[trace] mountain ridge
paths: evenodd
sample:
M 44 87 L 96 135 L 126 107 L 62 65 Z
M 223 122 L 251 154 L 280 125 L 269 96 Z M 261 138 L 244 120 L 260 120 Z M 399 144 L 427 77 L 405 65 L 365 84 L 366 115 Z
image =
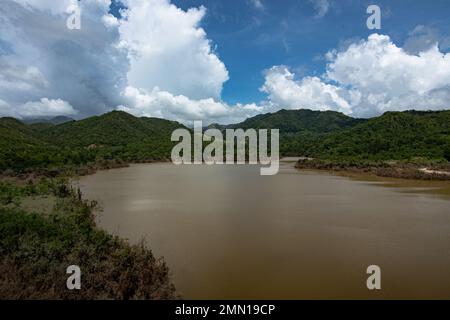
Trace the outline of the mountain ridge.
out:
M 380 116 L 368 119 L 359 119 L 350 117 L 338 112 L 330 111 L 294 110 L 281 110 L 277 112 L 258 115 L 237 124 L 225 125 L 209 125 L 222 130 L 229 128 L 280 129 L 280 151 L 282 155 L 306 156 L 329 159 L 355 158 L 376 160 L 399 159 L 407 160 L 419 157 L 427 159 L 450 160 L 450 111 L 417 111 L 387 112 Z M 100 161 L 122 161 L 126 162 L 169 159 L 174 142 L 170 141 L 171 132 L 179 127 L 189 129 L 179 122 L 156 118 L 137 117 L 122 111 L 112 111 L 101 115 L 59 124 L 26 124 L 14 118 L 0 118 L 0 170 L 11 168 L 15 170 L 37 167 L 75 166 Z

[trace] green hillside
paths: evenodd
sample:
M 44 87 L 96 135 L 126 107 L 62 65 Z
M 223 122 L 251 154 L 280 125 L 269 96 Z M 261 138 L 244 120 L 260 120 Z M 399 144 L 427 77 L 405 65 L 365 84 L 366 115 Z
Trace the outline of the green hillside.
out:
M 308 155 L 331 158 L 348 158 L 353 157 L 363 159 L 407 159 L 421 157 L 429 159 L 450 159 L 450 111 L 428 112 L 409 111 L 405 112 L 388 112 L 378 117 L 345 130 L 327 135 L 308 148 Z
M 258 129 L 280 129 L 280 151 L 282 155 L 302 156 L 310 153 L 314 146 L 317 146 L 321 140 L 331 133 L 344 130 L 366 122 L 368 120 L 362 119 L 355 119 L 338 112 L 332 111 L 315 111 L 304 109 L 299 110 L 281 110 L 277 112 L 258 115 L 248 119 L 240 123 L 225 126 L 216 124 L 212 124 L 207 128 L 215 128 L 220 130 L 224 130 L 228 128 L 234 129 L 238 128 L 247 129 L 251 128 Z
M 119 111 L 113 111 L 100 116 L 96 116 L 77 121 L 67 122 L 60 125 L 47 127 L 40 132 L 41 139 L 51 143 L 62 147 L 66 146 L 73 147 L 87 147 L 91 145 L 104 146 L 122 146 L 150 141 L 170 142 L 170 135 L 173 130 L 182 126 L 177 122 L 154 118 L 137 118 L 125 112 Z
M 281 110 L 275 113 L 262 114 L 248 119 L 243 122 L 237 124 L 226 126 L 229 128 L 239 128 L 246 129 L 250 128 L 259 129 L 279 129 L 281 133 L 298 133 L 302 132 L 321 133 L 327 133 L 351 127 L 357 124 L 365 122 L 365 120 L 352 118 L 338 112 L 330 111 L 324 111 L 324 112 L 303 109 L 299 110 Z
M 282 110 L 278 112 L 260 115 L 250 118 L 239 124 L 225 126 L 211 125 L 221 129 L 230 128 L 280 129 L 280 151 L 282 155 L 309 156 L 322 159 L 395 160 L 403 160 L 407 161 L 419 158 L 438 160 L 450 159 L 450 111 L 430 112 L 409 111 L 405 112 L 388 112 L 381 116 L 367 120 L 351 118 L 340 113 L 328 111 L 324 112 L 305 110 Z M 121 111 L 113 111 L 100 116 L 96 116 L 77 121 L 72 121 L 57 125 L 46 123 L 25 124 L 13 118 L 0 118 L 0 170 L 12 169 L 18 171 L 30 168 L 49 168 L 72 167 L 93 163 L 112 162 L 134 162 L 169 159 L 174 143 L 169 140 L 174 129 L 185 127 L 177 122 L 154 118 L 138 118 Z
M 33 145 L 40 144 L 40 141 L 33 136 L 34 134 L 32 128 L 13 118 L 6 117 L 4 118 L 0 118 L 0 134 L 1 138 L 0 141 L 0 145 L 2 149 L 6 147 L 11 147 L 21 145 L 26 145 L 30 146 Z
M 0 145 L 2 149 L 0 156 L 0 170 L 12 169 L 18 171 L 30 168 L 42 168 L 70 166 L 76 166 L 105 161 L 138 161 L 159 160 L 169 158 L 173 144 L 170 140 L 171 131 L 184 126 L 176 122 L 153 118 L 138 118 L 121 111 L 114 111 L 103 115 L 92 117 L 83 120 L 67 122 L 59 125 L 44 123 L 27 125 L 13 118 L 0 118 Z
M 33 167 L 37 165 L 47 166 L 51 160 L 52 157 L 55 157 L 58 152 L 58 148 L 51 146 L 38 138 L 33 128 L 24 124 L 18 120 L 11 118 L 0 118 L 0 170 L 4 170 L 8 169 L 17 170 L 24 168 Z
M 387 160 L 391 159 L 408 160 L 419 157 L 427 159 L 450 159 L 450 111 L 422 111 L 388 112 L 379 117 L 368 119 L 354 119 L 338 112 L 328 111 L 324 112 L 307 110 L 282 110 L 276 113 L 265 114 L 250 118 L 239 124 L 226 126 L 228 128 L 256 128 L 276 128 L 280 129 L 280 152 L 285 155 L 307 156 L 330 159 L 350 159 Z

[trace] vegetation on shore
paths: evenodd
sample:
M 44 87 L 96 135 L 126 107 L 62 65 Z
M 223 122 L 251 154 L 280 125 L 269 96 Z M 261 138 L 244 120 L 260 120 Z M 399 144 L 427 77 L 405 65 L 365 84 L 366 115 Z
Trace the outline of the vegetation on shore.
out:
M 174 286 L 171 282 L 168 269 L 163 260 L 155 258 L 150 250 L 143 245 L 130 245 L 124 241 L 97 228 L 94 222 L 94 210 L 97 203 L 83 200 L 79 191 L 71 188 L 65 179 L 42 179 L 21 183 L 0 181 L 0 299 L 164 299 L 177 298 Z M 78 265 L 82 271 L 82 289 L 70 291 L 66 287 L 66 268 L 71 265 Z M 44 206 L 37 206 L 36 203 L 44 203 Z
M 295 167 L 299 169 L 318 170 L 372 174 L 382 177 L 387 177 L 405 179 L 430 180 L 450 180 L 450 163 L 443 161 L 429 161 L 422 159 L 418 159 L 407 161 L 376 161 L 352 159 L 348 160 L 343 159 L 339 160 L 330 160 L 307 158 L 302 158 L 296 162 Z
M 132 162 L 166 161 L 174 144 L 170 140 L 170 133 L 183 125 L 172 121 L 150 118 L 137 118 L 123 112 L 114 111 L 98 117 L 93 117 L 79 121 L 65 121 L 55 124 L 51 122 L 27 124 L 12 118 L 0 118 L 0 299 L 161 299 L 178 298 L 170 279 L 168 269 L 163 260 L 155 258 L 145 245 L 132 245 L 97 228 L 94 221 L 95 203 L 83 200 L 78 190 L 72 190 L 67 180 L 60 177 L 89 174 L 99 169 L 122 167 Z M 69 291 L 66 287 L 66 267 L 78 264 L 82 271 L 82 290 Z
M 307 110 L 282 110 L 275 113 L 269 113 L 250 118 L 239 124 L 209 126 L 223 130 L 229 128 L 280 129 L 280 152 L 282 156 L 302 156 L 334 162 L 338 165 L 346 161 L 373 162 L 396 161 L 393 163 L 414 163 L 418 158 L 434 163 L 450 162 L 450 111 L 421 111 L 387 112 L 381 116 L 369 119 L 354 119 L 338 112 L 328 111 L 324 112 Z M 153 118 L 138 118 L 121 111 L 114 111 L 106 114 L 77 121 L 70 121 L 56 125 L 49 123 L 28 125 L 11 118 L 0 118 L 0 172 L 9 170 L 15 173 L 38 172 L 51 176 L 56 171 L 65 171 L 83 174 L 91 172 L 98 168 L 107 168 L 124 166 L 131 162 L 168 161 L 175 142 L 169 140 L 174 129 L 186 127 L 176 122 Z
M 369 119 L 354 119 L 337 112 L 330 111 L 322 112 L 307 110 L 282 110 L 276 113 L 260 115 L 235 125 L 225 126 L 211 125 L 222 130 L 229 128 L 263 128 L 280 130 L 280 153 L 285 156 L 299 156 L 303 158 L 295 166 L 300 169 L 308 169 L 338 171 L 348 171 L 374 174 L 380 176 L 412 179 L 439 180 L 450 180 L 450 111 L 421 111 L 387 112 L 381 116 Z

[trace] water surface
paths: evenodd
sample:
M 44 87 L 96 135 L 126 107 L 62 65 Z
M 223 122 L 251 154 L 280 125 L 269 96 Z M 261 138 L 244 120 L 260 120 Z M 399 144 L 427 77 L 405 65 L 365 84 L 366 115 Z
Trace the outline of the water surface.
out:
M 170 269 L 177 289 L 186 299 L 271 299 L 424 298 L 450 298 L 450 185 L 446 182 L 433 183 L 400 181 L 391 179 L 351 178 L 316 172 L 295 170 L 291 162 L 284 162 L 277 176 L 259 176 L 259 166 L 231 165 L 215 166 L 197 165 L 175 166 L 171 164 L 146 164 L 100 172 L 80 179 L 82 190 L 86 198 L 99 200 L 103 210 L 98 219 L 99 226 L 134 243 L 144 238 L 155 255 L 164 257 Z M 366 267 L 374 263 L 382 268 L 382 290 L 374 292 L 366 289 Z

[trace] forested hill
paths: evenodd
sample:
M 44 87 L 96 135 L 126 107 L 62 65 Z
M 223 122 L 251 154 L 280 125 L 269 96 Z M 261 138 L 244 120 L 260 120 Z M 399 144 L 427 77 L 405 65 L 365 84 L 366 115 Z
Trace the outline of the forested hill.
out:
M 223 130 L 227 128 L 240 128 L 271 129 L 278 128 L 280 132 L 280 150 L 284 155 L 307 156 L 330 159 L 353 159 L 386 160 L 392 159 L 409 161 L 414 158 L 422 158 L 436 160 L 450 159 L 450 111 L 421 111 L 387 112 L 381 116 L 369 119 L 356 119 L 334 111 L 288 110 L 281 110 L 275 113 L 262 114 L 248 119 L 241 123 L 224 126 L 214 124 L 209 127 Z
M 355 119 L 336 112 L 329 111 L 323 112 L 307 110 L 282 110 L 275 113 L 264 114 L 248 119 L 241 123 L 227 126 L 214 125 L 210 126 L 221 129 L 230 128 L 280 129 L 280 148 L 282 155 L 310 156 L 325 159 L 359 159 L 382 160 L 394 159 L 407 161 L 418 157 L 434 160 L 450 160 L 450 111 L 428 112 L 407 111 L 403 112 L 389 112 L 379 117 L 368 119 Z M 113 111 L 100 116 L 96 116 L 77 121 L 70 121 L 56 125 L 48 122 L 44 123 L 25 124 L 13 118 L 0 118 L 0 172 L 9 169 L 20 171 L 29 168 L 57 168 L 65 166 L 76 166 L 104 161 L 122 161 L 126 162 L 169 159 L 174 143 L 169 140 L 174 129 L 185 127 L 177 122 L 154 118 L 138 118 L 121 111 Z
M 367 120 L 361 119 L 355 119 L 338 112 L 332 111 L 315 111 L 304 109 L 299 110 L 281 110 L 275 113 L 262 114 L 248 119 L 240 123 L 226 126 L 228 128 L 239 128 L 246 129 L 250 128 L 259 129 L 279 129 L 281 133 L 297 133 L 301 132 L 322 133 L 328 133 L 352 127 Z
M 391 159 L 402 160 L 407 160 L 419 157 L 427 159 L 445 159 L 450 161 L 450 111 L 425 112 L 415 111 L 408 111 L 404 112 L 388 112 L 379 117 L 370 119 L 353 127 L 324 136 L 309 147 L 308 153 L 312 156 L 327 158 L 353 158 L 379 160 Z
M 0 171 L 9 169 L 20 171 L 30 168 L 55 168 L 77 166 L 105 161 L 134 161 L 165 160 L 169 158 L 171 150 L 174 144 L 170 141 L 171 131 L 185 126 L 177 122 L 153 118 L 138 118 L 121 111 L 113 111 L 103 115 L 88 118 L 78 121 L 71 121 L 56 125 L 49 123 L 35 123 L 27 125 L 13 118 L 0 118 Z
M 170 140 L 170 136 L 173 130 L 184 126 L 177 122 L 162 119 L 145 117 L 139 118 L 122 111 L 113 111 L 100 116 L 96 116 L 77 121 L 66 122 L 60 125 L 47 127 L 38 132 L 38 136 L 43 140 L 49 143 L 62 147 L 66 146 L 71 147 L 116 146 L 137 145 L 141 144 L 144 146 L 151 145 L 158 148 L 158 144 L 166 144 Z

